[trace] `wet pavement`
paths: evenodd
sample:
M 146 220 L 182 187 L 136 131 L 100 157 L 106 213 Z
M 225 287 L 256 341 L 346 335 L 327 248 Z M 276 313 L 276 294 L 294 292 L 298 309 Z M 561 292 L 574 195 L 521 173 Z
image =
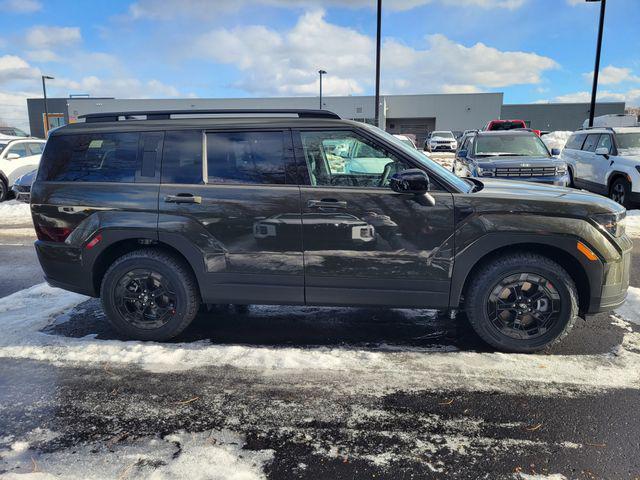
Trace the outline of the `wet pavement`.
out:
M 553 385 L 553 393 L 530 380 L 517 381 L 513 388 L 472 388 L 461 372 L 458 383 L 454 367 L 441 373 L 454 379 L 446 387 L 402 381 L 403 368 L 394 371 L 395 378 L 379 375 L 377 366 L 355 370 L 312 368 L 255 368 L 230 364 L 161 371 L 115 362 L 66 361 L 62 363 L 5 357 L 0 359 L 0 477 L 33 472 L 54 475 L 48 478 L 217 478 L 202 470 L 185 473 L 183 463 L 212 462 L 184 439 L 185 431 L 205 435 L 198 440 L 208 448 L 221 447 L 271 479 L 310 478 L 329 479 L 352 478 L 527 478 L 521 474 L 543 475 L 559 474 L 572 479 L 640 479 L 640 390 L 636 388 L 604 389 L 584 383 L 579 389 L 553 379 L 568 362 L 599 358 L 614 365 L 627 335 L 640 329 L 613 321 L 609 315 L 600 315 L 578 323 L 566 340 L 546 353 L 525 358 L 541 359 L 535 373 Z M 174 344 L 240 347 L 251 349 L 278 348 L 309 353 L 335 348 L 358 355 L 383 350 L 402 367 L 403 351 L 426 356 L 449 355 L 452 361 L 468 352 L 479 352 L 491 361 L 512 360 L 512 355 L 496 355 L 476 337 L 462 316 L 453 321 L 428 311 L 294 307 L 248 307 L 220 306 L 202 313 Z M 81 304 L 45 330 L 52 340 L 92 338 L 90 348 L 127 346 L 107 324 L 97 299 Z M 39 282 L 37 262 L 25 252 L 20 286 Z M 0 247 L 0 260 L 10 264 L 18 257 Z M 635 260 L 631 284 L 639 285 L 640 268 Z M 219 432 L 232 432 L 239 437 L 224 444 Z M 0 298 L 15 290 L 6 282 L 0 284 Z

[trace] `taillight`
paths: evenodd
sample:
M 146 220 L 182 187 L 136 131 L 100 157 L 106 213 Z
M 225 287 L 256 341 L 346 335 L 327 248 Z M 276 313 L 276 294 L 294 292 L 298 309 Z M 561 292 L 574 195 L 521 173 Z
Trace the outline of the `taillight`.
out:
M 60 227 L 52 227 L 40 225 L 35 224 L 35 229 L 38 239 L 42 241 L 49 241 L 61 243 L 65 241 L 72 231 L 72 228 Z

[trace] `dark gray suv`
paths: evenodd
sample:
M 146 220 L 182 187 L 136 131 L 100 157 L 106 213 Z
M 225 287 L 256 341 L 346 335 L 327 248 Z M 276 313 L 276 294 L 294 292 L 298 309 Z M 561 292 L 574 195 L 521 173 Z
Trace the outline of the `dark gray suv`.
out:
M 114 328 L 133 339 L 166 340 L 185 330 L 203 303 L 427 307 L 454 313 L 463 308 L 477 333 L 488 343 L 504 351 L 532 352 L 546 347 L 567 335 L 577 316 L 614 309 L 624 301 L 628 285 L 631 243 L 624 231 L 625 210 L 615 202 L 589 193 L 549 186 L 484 178 L 461 179 L 376 127 L 341 119 L 331 112 L 309 110 L 110 112 L 88 115 L 83 122 L 59 128 L 50 135 L 31 194 L 31 207 L 38 238 L 36 249 L 49 284 L 99 298 Z

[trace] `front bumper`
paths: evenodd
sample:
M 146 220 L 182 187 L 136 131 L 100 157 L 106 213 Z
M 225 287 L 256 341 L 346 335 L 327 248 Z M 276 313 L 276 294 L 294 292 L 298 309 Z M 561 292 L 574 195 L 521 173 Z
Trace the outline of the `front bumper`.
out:
M 601 288 L 599 294 L 591 296 L 587 313 L 592 314 L 611 311 L 623 304 L 626 298 L 629 285 L 631 258 L 632 242 L 628 237 L 624 236 L 618 239 L 618 246 L 622 248 L 622 252 L 618 260 L 605 263 L 602 274 Z
M 434 152 L 436 151 L 440 151 L 455 152 L 457 147 L 453 146 L 444 144 L 442 145 L 431 145 L 428 147 L 430 151 Z
M 515 176 L 513 177 L 499 176 L 495 176 L 489 177 L 501 180 L 508 180 L 521 181 L 532 182 L 565 187 L 570 184 L 570 177 L 566 174 L 559 176 L 530 177 Z

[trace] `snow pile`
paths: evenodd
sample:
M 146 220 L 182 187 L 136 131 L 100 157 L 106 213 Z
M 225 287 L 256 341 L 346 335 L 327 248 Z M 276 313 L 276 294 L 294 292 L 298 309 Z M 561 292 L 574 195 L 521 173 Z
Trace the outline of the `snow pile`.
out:
M 629 287 L 626 302 L 616 310 L 616 313 L 626 320 L 640 326 L 640 288 L 633 287 Z
M 633 238 L 640 238 L 640 210 L 627 210 L 625 224 L 625 228 L 627 235 Z
M 496 391 L 525 392 L 532 388 L 539 394 L 554 394 L 568 391 L 594 391 L 612 388 L 640 388 L 640 334 L 627 330 L 622 345 L 615 355 L 585 355 L 581 356 L 555 355 L 521 355 L 494 353 L 425 351 L 424 348 L 406 347 L 394 349 L 361 347 L 261 347 L 246 345 L 217 345 L 205 341 L 188 343 L 164 344 L 149 342 L 98 340 L 92 336 L 73 338 L 46 334 L 40 331 L 62 313 L 83 302 L 87 298 L 42 284 L 0 299 L 0 324 L 4 328 L 0 340 L 0 358 L 25 358 L 64 364 L 71 362 L 95 363 L 102 362 L 117 365 L 136 365 L 147 370 L 162 373 L 215 366 L 252 369 L 269 374 L 278 374 L 311 372 L 338 375 L 356 388 L 363 386 L 373 389 L 403 388 L 407 390 L 453 388 L 471 391 Z M 640 311 L 638 304 L 628 306 Z
M 553 148 L 563 149 L 569 137 L 573 132 L 569 131 L 554 131 L 540 137 L 544 143 L 545 143 L 549 150 Z
M 196 433 L 179 432 L 162 438 L 144 437 L 115 444 L 95 443 L 55 452 L 38 454 L 36 450 L 28 450 L 28 445 L 21 445 L 21 450 L 0 450 L 0 468 L 9 471 L 1 478 L 9 480 L 53 480 L 64 479 L 91 480 L 135 478 L 140 479 L 240 480 L 254 480 L 266 478 L 263 472 L 264 465 L 273 459 L 273 450 L 250 451 L 242 449 L 245 441 L 241 435 L 227 430 Z
M 32 219 L 29 204 L 13 200 L 0 203 L 0 226 L 3 226 L 19 224 L 32 224 Z

